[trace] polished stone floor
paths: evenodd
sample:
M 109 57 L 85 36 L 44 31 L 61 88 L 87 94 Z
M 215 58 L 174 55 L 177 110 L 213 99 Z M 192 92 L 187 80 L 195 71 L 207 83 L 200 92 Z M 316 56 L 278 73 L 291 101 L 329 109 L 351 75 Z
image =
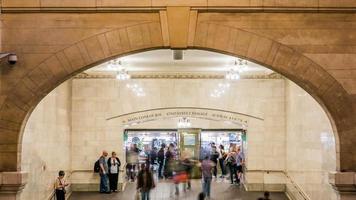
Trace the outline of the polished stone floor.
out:
M 211 200 L 255 200 L 259 197 L 263 197 L 263 192 L 247 192 L 239 186 L 231 185 L 227 182 L 213 181 L 212 185 L 212 189 Z M 199 192 L 201 192 L 201 184 L 199 180 L 194 180 L 192 183 L 192 190 L 184 192 L 181 187 L 179 196 L 174 195 L 174 185 L 167 181 L 160 181 L 155 189 L 151 191 L 151 200 L 196 200 Z M 76 192 L 72 194 L 70 200 L 123 200 L 134 200 L 136 191 L 135 189 L 136 185 L 135 183 L 127 183 L 126 187 L 124 192 L 115 193 L 109 194 L 101 194 L 97 192 Z M 287 200 L 288 198 L 282 193 L 271 193 L 270 199 L 275 200 Z

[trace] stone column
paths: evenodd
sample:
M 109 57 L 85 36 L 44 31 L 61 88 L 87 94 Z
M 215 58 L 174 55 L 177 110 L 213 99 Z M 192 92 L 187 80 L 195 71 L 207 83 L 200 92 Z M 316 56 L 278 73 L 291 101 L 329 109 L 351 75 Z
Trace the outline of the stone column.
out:
M 0 172 L 0 200 L 19 200 L 21 192 L 25 186 L 27 182 L 27 173 L 23 172 Z
M 330 172 L 329 175 L 329 182 L 338 193 L 338 199 L 341 200 L 352 200 L 356 199 L 356 172 Z

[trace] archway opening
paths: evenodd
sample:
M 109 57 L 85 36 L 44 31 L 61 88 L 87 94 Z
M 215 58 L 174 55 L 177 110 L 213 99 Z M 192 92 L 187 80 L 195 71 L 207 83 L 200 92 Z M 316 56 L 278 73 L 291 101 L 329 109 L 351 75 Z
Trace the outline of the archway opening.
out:
M 325 180 L 328 171 L 336 170 L 338 166 L 337 143 L 330 121 L 321 107 L 309 94 L 292 82 L 279 74 L 252 62 L 230 56 L 198 50 L 188 50 L 183 52 L 184 60 L 173 60 L 171 50 L 155 50 L 118 58 L 114 62 L 104 63 L 77 75 L 61 85 L 41 101 L 32 114 L 24 130 L 22 150 L 22 170 L 30 172 L 30 181 L 23 193 L 23 199 L 41 199 L 50 195 L 50 182 L 60 168 L 66 170 L 72 182 L 72 189 L 76 191 L 97 190 L 98 180 L 92 171 L 92 166 L 102 150 L 116 151 L 124 164 L 127 159 L 123 150 L 125 128 L 141 129 L 174 128 L 178 130 L 177 123 L 183 118 L 189 118 L 192 125 L 188 128 L 213 129 L 244 129 L 247 134 L 245 139 L 246 169 L 244 186 L 249 191 L 283 191 L 295 196 L 301 194 L 312 199 L 315 194 L 336 195 Z M 126 119 L 114 117 L 151 109 L 167 108 L 175 107 L 177 112 L 183 112 L 185 106 L 191 109 L 184 114 L 170 118 L 161 117 L 169 112 L 162 112 L 139 114 Z M 198 108 L 207 108 L 214 111 L 200 113 L 209 117 L 204 120 L 192 114 L 199 114 Z M 149 116 L 161 115 L 154 122 Z M 125 183 L 124 173 L 121 174 L 121 185 Z M 227 113 L 219 113 L 215 110 L 223 110 Z M 306 179 L 313 176 L 314 180 Z

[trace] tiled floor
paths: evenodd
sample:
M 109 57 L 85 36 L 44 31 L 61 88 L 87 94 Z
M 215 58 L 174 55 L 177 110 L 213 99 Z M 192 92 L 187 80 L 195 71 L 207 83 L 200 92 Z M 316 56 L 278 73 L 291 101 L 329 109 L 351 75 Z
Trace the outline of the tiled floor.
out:
M 211 199 L 216 200 L 255 200 L 259 197 L 263 196 L 263 192 L 246 192 L 240 187 L 223 182 L 219 181 L 213 181 L 212 186 L 212 190 Z M 199 192 L 201 192 L 201 184 L 199 180 L 194 180 L 192 183 L 192 190 L 185 192 L 181 191 L 179 196 L 174 195 L 174 187 L 172 183 L 165 181 L 160 181 L 155 189 L 151 191 L 151 200 L 196 200 Z M 108 194 L 100 194 L 97 192 L 76 192 L 72 194 L 70 200 L 134 200 L 136 191 L 135 189 L 136 185 L 135 183 L 128 183 L 124 192 Z M 287 200 L 288 198 L 282 193 L 271 193 L 271 200 Z

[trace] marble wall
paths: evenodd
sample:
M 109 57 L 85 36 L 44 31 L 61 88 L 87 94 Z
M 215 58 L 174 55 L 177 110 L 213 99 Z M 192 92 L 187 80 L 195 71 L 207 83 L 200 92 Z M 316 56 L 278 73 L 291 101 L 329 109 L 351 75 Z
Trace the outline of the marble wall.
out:
M 287 182 L 287 191 L 297 199 L 303 199 L 303 194 L 307 199 L 316 200 L 337 200 L 337 195 L 328 182 L 328 172 L 336 170 L 336 157 L 335 140 L 330 122 L 327 116 L 320 106 L 312 97 L 299 87 L 290 81 L 286 81 L 286 116 L 287 120 L 286 127 L 286 172 L 289 178 Z M 302 195 L 298 193 L 298 189 L 301 189 Z
M 34 110 L 29 119 L 24 131 L 22 147 L 22 156 L 21 160 L 22 166 L 22 170 L 28 172 L 28 182 L 21 195 L 21 199 L 28 200 L 47 200 L 52 194 L 54 190 L 54 182 L 59 170 L 65 170 L 70 177 L 71 165 L 71 144 L 71 90 L 72 86 L 71 81 L 67 81 L 58 87 L 41 101 Z
M 147 96 L 137 97 L 130 89 L 126 87 L 126 83 L 121 83 L 113 79 L 73 79 L 72 140 L 72 168 L 76 170 L 72 177 L 73 181 L 81 184 L 88 181 L 92 183 L 98 182 L 94 176 L 89 174 L 93 164 L 103 149 L 119 151 L 119 157 L 124 158 L 124 154 L 122 150 L 123 134 L 123 126 L 119 120 L 105 120 L 108 118 L 122 114 L 148 109 L 165 107 L 186 106 L 213 108 L 239 112 L 263 118 L 263 121 L 255 120 L 249 120 L 248 137 L 248 158 L 247 162 L 249 170 L 260 170 L 264 169 L 281 171 L 285 170 L 285 148 L 284 79 L 260 79 L 240 80 L 231 84 L 230 89 L 220 98 L 211 97 L 210 93 L 218 84 L 221 80 L 185 80 L 179 79 L 131 80 L 143 88 Z M 166 125 L 152 124 L 142 125 L 147 128 L 167 127 Z M 216 128 L 229 127 L 225 124 L 218 124 Z M 213 127 L 213 125 L 199 124 L 203 126 Z M 173 129 L 176 123 L 172 123 Z M 87 169 L 88 174 L 84 173 Z

